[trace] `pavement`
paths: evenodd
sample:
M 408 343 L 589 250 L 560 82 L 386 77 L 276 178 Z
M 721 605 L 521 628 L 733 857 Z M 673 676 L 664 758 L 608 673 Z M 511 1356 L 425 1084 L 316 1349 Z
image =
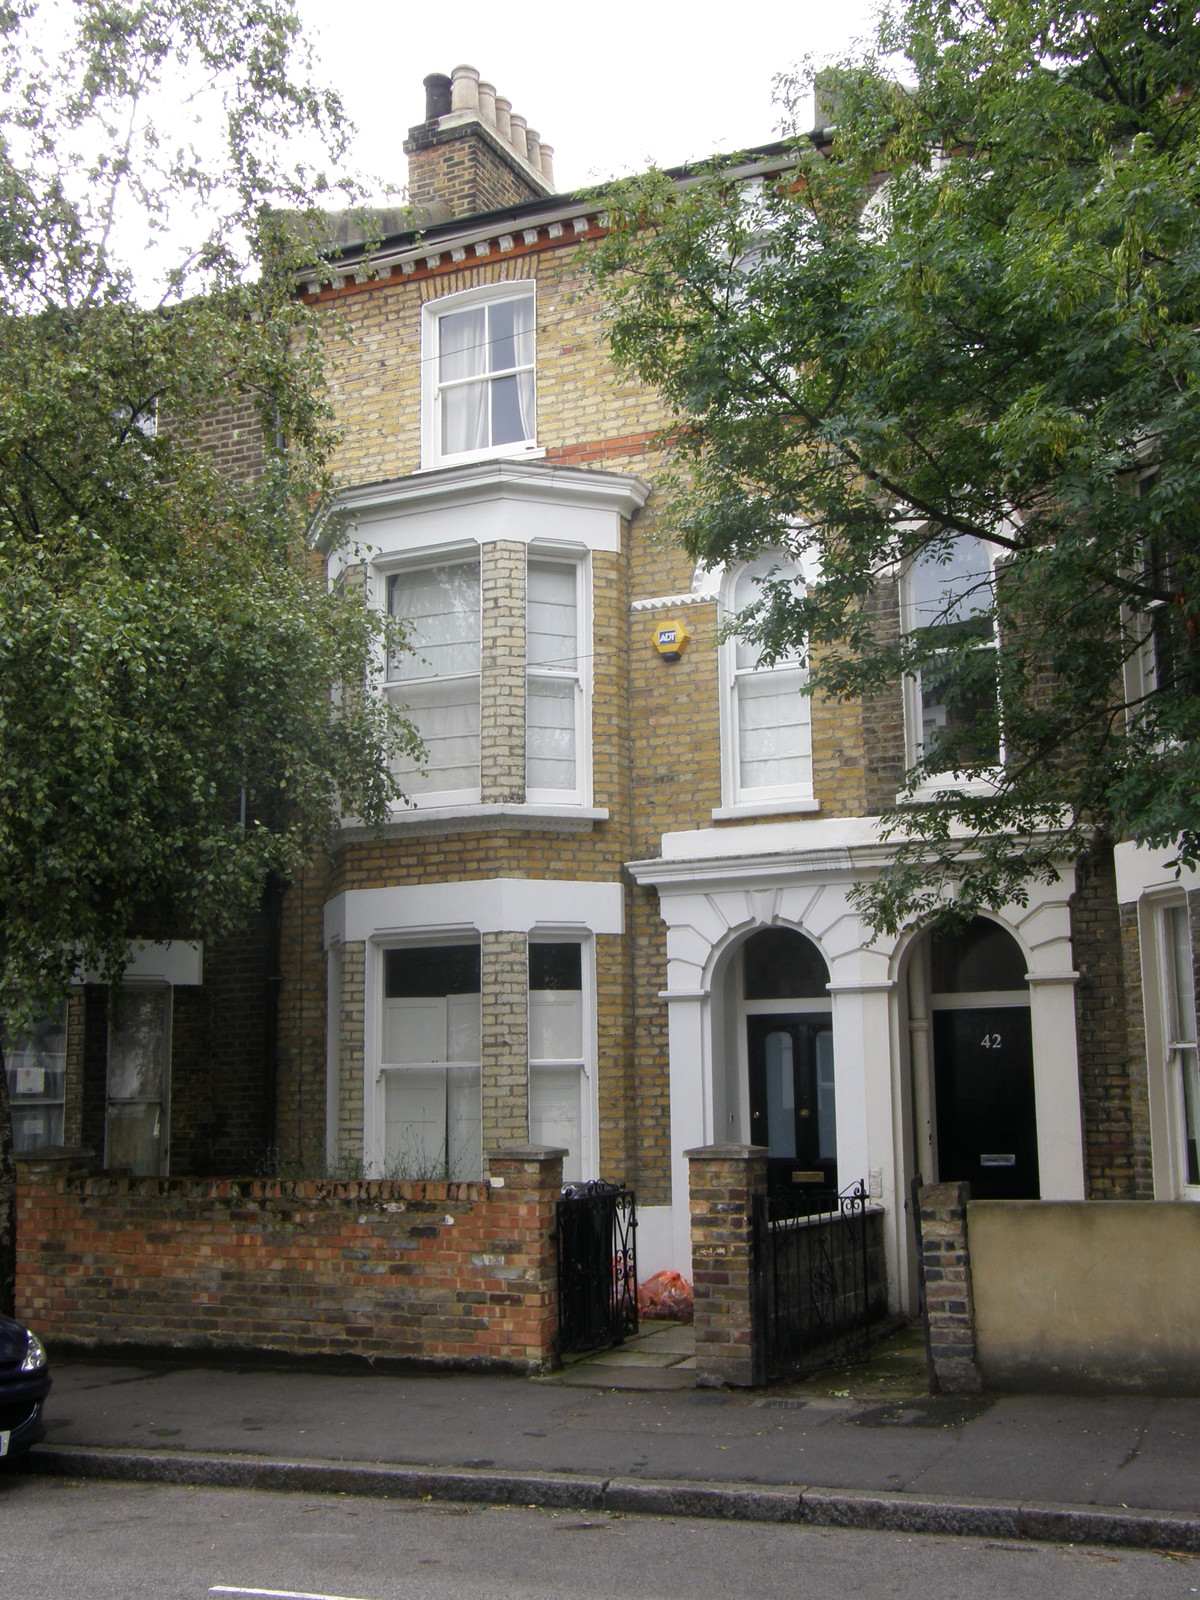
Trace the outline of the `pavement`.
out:
M 826 1372 L 805 1382 L 752 1392 L 697 1389 L 693 1380 L 691 1328 L 654 1324 L 617 1350 L 571 1363 L 547 1379 L 477 1373 L 393 1372 L 172 1360 L 54 1358 L 46 1440 L 23 1463 L 24 1470 L 51 1475 L 483 1502 L 1034 1539 L 1200 1552 L 1200 1400 L 1145 1397 L 928 1396 L 920 1331 L 906 1327 L 878 1345 L 867 1365 Z

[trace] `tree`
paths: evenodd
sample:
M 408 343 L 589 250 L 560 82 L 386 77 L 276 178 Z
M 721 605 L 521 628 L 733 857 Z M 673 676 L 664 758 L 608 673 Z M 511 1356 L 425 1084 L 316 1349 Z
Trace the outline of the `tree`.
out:
M 806 592 L 777 580 L 742 625 L 769 653 L 808 652 L 812 690 L 847 700 L 907 681 L 931 718 L 911 744 L 906 799 L 883 824 L 897 842 L 894 867 L 859 894 L 876 927 L 1022 900 L 1030 879 L 1054 879 L 1056 864 L 1127 838 L 1170 848 L 1180 864 L 1200 858 L 1200 537 L 1200 140 L 1200 33 L 1194 9 L 1154 0 L 911 0 L 866 56 L 820 77 L 837 123 L 827 140 L 793 136 L 768 160 L 723 162 L 679 180 L 654 172 L 609 196 L 611 231 L 599 256 L 617 361 L 661 389 L 676 412 L 678 466 L 668 516 L 689 554 L 713 564 L 775 550 L 804 555 L 820 574 Z M 907 628 L 880 626 L 880 585 L 901 578 Z
M 385 816 L 395 792 L 388 758 L 413 737 L 380 696 L 363 691 L 390 643 L 359 593 L 328 593 L 305 532 L 327 489 L 331 425 L 321 386 L 319 332 L 295 291 L 295 270 L 320 240 L 315 201 L 327 185 L 303 152 L 337 152 L 344 128 L 340 105 L 305 80 L 291 0 L 75 0 L 65 11 L 30 0 L 0 9 L 0 1017 L 18 1026 L 56 1000 L 80 968 L 120 976 L 131 935 L 215 937 L 237 925 L 257 903 L 269 874 L 285 881 L 316 856 L 344 808 L 370 823 Z M 235 479 L 222 474 L 205 446 L 205 428 L 224 406 L 262 434 L 261 461 Z M 0 1072 L 0 1309 L 12 1303 L 15 1175 L 4 1073 Z M 64 30 L 52 61 L 39 57 L 36 40 Z M 134 251 L 140 278 L 120 256 Z M 181 135 L 178 108 L 193 113 Z

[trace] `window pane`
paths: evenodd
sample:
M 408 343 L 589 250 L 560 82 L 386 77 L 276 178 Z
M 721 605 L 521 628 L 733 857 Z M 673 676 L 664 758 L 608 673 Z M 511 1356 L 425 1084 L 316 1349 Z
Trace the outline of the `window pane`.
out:
M 490 349 L 488 370 L 494 373 L 508 372 L 519 366 L 531 364 L 533 360 L 533 298 L 526 298 L 495 301 L 490 307 Z
M 446 1003 L 444 999 L 407 997 L 402 999 L 384 999 L 382 1045 L 382 1065 L 416 1065 L 440 1063 L 446 1061 Z
M 564 1148 L 568 1151 L 563 1168 L 563 1182 L 582 1181 L 582 1122 L 581 1107 L 582 1073 L 579 1068 L 531 1067 L 529 1078 L 529 1130 L 532 1143 Z
M 940 667 L 937 659 L 924 665 L 920 671 L 921 735 L 924 758 L 935 763 L 944 748 L 948 764 L 996 764 L 999 760 L 998 690 L 996 650 L 988 648 L 976 651 L 968 662 L 956 661 L 952 667 Z
M 532 942 L 529 946 L 529 986 L 531 990 L 580 990 L 582 986 L 581 946 L 575 942 L 553 943 Z
M 803 789 L 811 782 L 811 736 L 809 700 L 801 691 L 807 675 L 796 668 L 740 676 L 737 681 L 739 745 L 739 779 L 742 790 L 781 786 Z
M 968 618 L 991 615 L 993 604 L 991 569 L 987 549 L 981 541 L 969 535 L 955 540 L 942 560 L 932 550 L 917 557 L 909 570 L 909 588 L 913 627 L 938 627 L 965 622 Z
M 479 943 L 392 948 L 384 952 L 384 991 L 387 998 L 418 996 L 476 995 L 480 993 L 481 958 Z
M 15 1153 L 19 1155 L 54 1145 L 61 1145 L 63 1140 L 64 1108 L 62 1104 L 19 1104 L 14 1102 L 11 1107 L 12 1123 Z
M 439 1180 L 446 1176 L 446 1133 L 447 1075 L 444 1067 L 426 1071 L 408 1070 L 385 1073 L 384 1111 L 385 1129 L 384 1170 L 390 1178 Z
M 133 1102 L 109 1104 L 107 1127 L 107 1167 L 112 1168 L 128 1168 L 137 1176 L 155 1176 L 161 1171 L 161 1150 L 165 1119 L 161 1104 Z
M 533 439 L 533 377 L 531 372 L 493 378 L 490 383 L 491 415 L 491 444 L 496 445 Z
M 1006 930 L 988 918 L 976 917 L 959 932 L 935 932 L 931 940 L 931 990 L 934 994 L 1014 991 L 1027 989 L 1026 960 L 1016 939 Z
M 29 1032 L 3 1035 L 4 1062 L 11 1109 L 15 1152 L 20 1153 L 62 1143 L 66 1068 L 66 1024 L 67 1008 L 64 1001 L 52 1014 L 37 1018 Z
M 438 323 L 439 337 L 439 376 L 442 381 L 462 379 L 482 374 L 486 371 L 486 307 L 479 306 L 441 316 Z
M 528 788 L 573 791 L 576 787 L 576 690 L 574 682 L 561 683 L 550 680 L 529 680 L 527 703 L 527 761 L 526 782 Z
M 475 1181 L 482 1176 L 482 1148 L 481 1071 L 479 1067 L 451 1066 L 446 1071 L 446 1093 L 448 1177 L 451 1181 Z
M 1189 1185 L 1200 1186 L 1200 1078 L 1197 1065 L 1197 1052 L 1195 1048 L 1187 1048 L 1178 1052 L 1183 1081 L 1185 1120 L 1185 1161 L 1186 1181 Z
M 766 929 L 755 934 L 747 941 L 744 952 L 744 991 L 746 1000 L 771 999 L 826 998 L 829 980 L 828 969 L 822 955 L 814 943 L 803 935 L 790 929 Z
M 798 579 L 799 569 L 795 564 L 770 557 L 764 557 L 746 568 L 738 577 L 733 591 L 733 610 L 740 613 L 759 598 L 761 593 L 761 580 L 790 577 Z M 761 653 L 760 645 L 738 639 L 735 646 L 736 665 L 739 670 L 752 670 L 757 666 Z
M 409 685 L 396 693 L 425 744 L 425 756 L 420 766 L 410 759 L 400 757 L 394 768 L 403 788 L 411 794 L 468 791 L 478 791 L 480 780 L 480 685 L 477 677 L 427 685 Z
M 1173 906 L 1167 908 L 1164 914 L 1166 924 L 1171 978 L 1172 1014 L 1170 1020 L 1171 1043 L 1196 1043 L 1196 1018 L 1191 944 L 1186 906 Z
M 578 991 L 531 991 L 529 995 L 529 1055 L 532 1060 L 555 1061 L 575 1061 L 583 1057 L 582 994 Z
M 821 1161 L 836 1161 L 837 1154 L 833 1036 L 830 1030 L 817 1034 L 815 1041 L 815 1053 L 817 1088 L 818 1156 Z
M 527 658 L 529 666 L 543 666 L 572 671 L 578 668 L 576 568 L 568 565 L 531 562 L 528 567 L 527 636 Z
M 441 449 L 443 454 L 452 455 L 485 449 L 489 443 L 489 423 L 488 410 L 490 385 L 486 382 L 470 382 L 441 390 Z
M 108 1094 L 110 1100 L 163 1098 L 166 1080 L 166 1026 L 168 991 L 163 989 L 115 988 L 110 993 L 108 1068 Z
M 446 1002 L 446 1060 L 451 1063 L 479 1063 L 482 1055 L 481 1016 L 481 998 L 478 993 L 449 996 Z
M 768 1032 L 764 1041 L 764 1054 L 769 1150 L 772 1157 L 796 1157 L 793 1041 L 789 1031 Z
M 401 572 L 391 578 L 389 588 L 389 613 L 409 623 L 411 649 L 394 656 L 389 664 L 389 678 L 396 682 L 478 672 L 480 663 L 480 576 L 478 559 Z

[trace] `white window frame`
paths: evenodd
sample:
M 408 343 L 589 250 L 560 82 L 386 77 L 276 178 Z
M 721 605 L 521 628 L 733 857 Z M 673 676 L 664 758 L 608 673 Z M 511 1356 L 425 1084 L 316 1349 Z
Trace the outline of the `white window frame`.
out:
M 526 570 L 526 613 L 528 638 L 529 568 L 535 565 L 553 565 L 574 571 L 576 626 L 576 656 L 574 662 L 560 667 L 539 667 L 526 661 L 527 708 L 525 801 L 529 805 L 589 805 L 592 792 L 592 748 L 591 725 L 592 681 L 592 590 L 589 558 L 587 552 L 539 543 L 528 547 Z M 528 782 L 528 686 L 532 680 L 571 686 L 574 709 L 575 750 L 575 785 L 572 789 L 537 787 Z
M 2 1028 L 4 1062 L 11 1114 L 15 1155 L 28 1154 L 47 1146 L 61 1146 L 64 1141 L 69 1003 L 65 998 L 55 1010 L 38 1016 L 30 1031 L 14 1033 Z M 51 1125 L 57 1122 L 58 1138 L 35 1144 L 25 1143 L 20 1131 L 24 1125 L 21 1111 L 40 1111 L 48 1115 Z M 58 1094 L 46 1091 L 47 1072 L 58 1074 Z M 45 1048 L 53 1035 L 61 1035 L 61 1050 Z
M 912 770 L 924 757 L 924 706 L 921 673 L 905 675 L 902 687 L 906 769 Z M 950 770 L 926 774 L 916 793 L 918 799 L 930 796 L 947 788 L 984 793 L 993 788 L 1005 763 L 1003 718 L 998 718 L 998 761 L 994 766 L 970 777 L 957 776 Z M 911 579 L 919 557 L 913 557 L 900 573 L 900 600 L 902 628 L 909 634 L 929 625 L 917 619 Z M 998 548 L 981 539 L 989 564 L 989 580 L 993 595 L 993 614 L 990 643 L 980 642 L 977 648 L 994 651 L 998 675 L 1000 639 L 997 609 L 994 600 L 996 589 L 996 569 L 1001 553 Z
M 807 668 L 799 669 L 794 660 L 782 661 L 771 667 L 741 667 L 737 660 L 738 638 L 732 634 L 722 640 L 719 649 L 718 671 L 720 702 L 722 790 L 722 806 L 713 812 L 714 818 L 787 812 L 816 811 L 819 807 L 814 795 L 813 776 L 811 698 L 801 695 L 809 733 L 809 752 L 806 775 L 792 785 L 747 786 L 741 780 L 739 684 L 753 678 L 802 671 L 807 680 Z M 722 626 L 738 613 L 734 601 L 738 582 L 747 571 L 767 560 L 782 573 L 790 571 L 812 579 L 796 559 L 778 551 L 749 564 L 744 562 L 724 574 L 719 597 L 719 613 Z
M 1174 964 L 1167 919 L 1182 912 L 1188 932 L 1188 951 L 1194 975 L 1194 954 L 1187 901 L 1182 895 L 1151 898 L 1143 904 L 1142 933 L 1144 951 L 1151 956 L 1153 971 L 1144 973 L 1147 1051 L 1153 1139 L 1156 1130 L 1165 1141 L 1169 1167 L 1169 1184 L 1162 1185 L 1162 1162 L 1155 1159 L 1156 1197 L 1200 1201 L 1200 1185 L 1188 1181 L 1186 1141 L 1185 1055 L 1196 1056 L 1196 1016 L 1190 1017 L 1192 1039 L 1175 1038 L 1173 1022 L 1181 1006 L 1175 991 Z
M 450 1061 L 446 1050 L 441 1053 L 442 1058 L 427 1062 L 392 1063 L 385 1060 L 386 1014 L 386 960 L 389 953 L 398 950 L 419 950 L 481 944 L 478 929 L 465 928 L 375 941 L 370 945 L 373 970 L 369 992 L 374 995 L 368 1050 L 373 1069 L 369 1078 L 371 1114 L 364 1128 L 364 1142 L 370 1173 L 389 1175 L 389 1159 L 387 1149 L 387 1083 L 389 1074 L 426 1074 L 439 1071 L 446 1076 L 446 1105 L 449 1101 L 449 1072 L 457 1068 L 477 1071 L 482 1096 L 482 1061 Z M 436 1181 L 479 1181 L 482 1176 L 482 1097 L 480 1103 L 480 1169 L 462 1177 L 450 1174 L 449 1129 L 444 1152 L 446 1167 L 442 1175 L 414 1171 L 411 1176 Z M 480 1052 L 482 1056 L 482 961 L 478 999 L 480 1010 Z M 442 995 L 443 1010 L 448 997 Z
M 390 611 L 393 580 L 404 575 L 439 567 L 475 563 L 480 579 L 480 667 L 475 672 L 441 676 L 436 674 L 421 678 L 392 678 L 390 663 L 385 663 L 384 690 L 393 704 L 411 713 L 414 725 L 418 726 L 422 704 L 432 704 L 436 697 L 435 685 L 474 682 L 477 703 L 481 705 L 482 685 L 482 549 L 473 543 L 415 552 L 401 560 L 378 565 L 376 569 L 381 582 L 383 610 Z M 477 805 L 481 798 L 482 741 L 483 733 L 480 714 L 479 743 L 475 785 L 453 789 L 437 789 L 415 786 L 409 798 L 420 808 Z M 398 777 L 403 787 L 410 780 L 410 774 L 399 770 Z
M 539 924 L 528 934 L 528 944 L 576 944 L 580 947 L 582 1030 L 582 1054 L 580 1058 L 545 1059 L 529 1056 L 528 1068 L 531 1079 L 536 1068 L 572 1068 L 580 1072 L 580 1181 L 589 1181 L 599 1175 L 598 1124 L 597 1018 L 594 935 L 577 927 L 558 927 Z M 532 1086 L 527 1094 L 527 1104 L 531 1103 Z M 569 1181 L 564 1165 L 564 1180 Z
M 422 308 L 421 346 L 421 415 L 422 465 L 425 470 L 504 457 L 524 457 L 543 454 L 537 448 L 537 309 L 535 280 L 522 278 L 510 282 L 488 284 L 428 301 Z M 441 441 L 440 320 L 445 315 L 522 297 L 532 299 L 535 353 L 532 368 L 523 366 L 513 371 L 532 370 L 534 375 L 534 438 L 498 445 L 489 445 L 479 450 L 451 453 L 443 451 Z
M 1166 614 L 1169 602 L 1155 598 L 1138 606 L 1126 604 L 1122 609 L 1122 621 L 1127 644 L 1124 673 L 1128 718 L 1131 724 L 1143 719 L 1149 701 L 1164 685 L 1160 679 L 1160 665 L 1157 624 Z M 1158 468 L 1141 472 L 1134 491 L 1140 498 L 1158 478 Z M 1144 582 L 1152 553 L 1144 543 L 1141 552 L 1138 579 Z

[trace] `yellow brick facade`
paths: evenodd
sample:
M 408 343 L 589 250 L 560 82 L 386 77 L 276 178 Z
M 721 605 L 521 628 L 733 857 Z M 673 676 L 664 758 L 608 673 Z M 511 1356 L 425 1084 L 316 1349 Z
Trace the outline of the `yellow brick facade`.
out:
M 620 526 L 620 548 L 590 553 L 592 807 L 578 817 L 486 816 L 488 806 L 518 811 L 525 796 L 525 544 L 496 539 L 481 546 L 481 804 L 476 815 L 443 825 L 403 822 L 375 837 L 350 836 L 305 883 L 305 959 L 290 953 L 280 1069 L 280 1103 L 305 1103 L 307 1111 L 280 1132 L 296 1157 L 318 1144 L 328 1028 L 314 951 L 322 938 L 321 908 L 347 894 L 512 880 L 610 885 L 622 898 L 623 932 L 598 934 L 588 942 L 596 992 L 591 1010 L 594 1136 L 600 1174 L 634 1184 L 643 1205 L 665 1204 L 670 1198 L 670 1106 L 665 930 L 654 893 L 632 884 L 625 863 L 655 856 L 666 832 L 711 828 L 723 802 L 717 596 L 692 594 L 694 569 L 662 525 L 655 482 L 670 460 L 671 419 L 657 396 L 618 374 L 608 358 L 601 304 L 585 264 L 587 244 L 600 225 L 594 212 L 583 211 L 526 235 L 527 217 L 470 245 L 465 262 L 430 247 L 397 269 L 320 292 L 329 312 L 327 354 L 341 441 L 334 465 L 339 483 L 351 487 L 411 479 L 422 472 L 424 310 L 449 296 L 517 283 L 529 283 L 536 298 L 537 459 L 543 466 L 638 477 L 652 487 L 646 504 Z M 483 934 L 483 1145 L 486 1152 L 527 1133 L 525 940 L 503 931 Z M 816 702 L 812 709 L 813 775 L 818 807 L 781 815 L 800 821 L 829 813 L 863 815 L 867 808 L 865 743 L 859 708 Z M 361 944 L 352 940 L 329 956 L 340 962 L 336 1126 L 341 1161 L 363 1154 L 362 1082 L 371 1089 Z M 691 639 L 681 661 L 665 663 L 653 648 L 654 628 L 675 619 L 685 624 Z M 717 820 L 726 831 L 754 823 L 751 815 Z M 299 934 L 298 887 L 289 896 L 291 927 Z

